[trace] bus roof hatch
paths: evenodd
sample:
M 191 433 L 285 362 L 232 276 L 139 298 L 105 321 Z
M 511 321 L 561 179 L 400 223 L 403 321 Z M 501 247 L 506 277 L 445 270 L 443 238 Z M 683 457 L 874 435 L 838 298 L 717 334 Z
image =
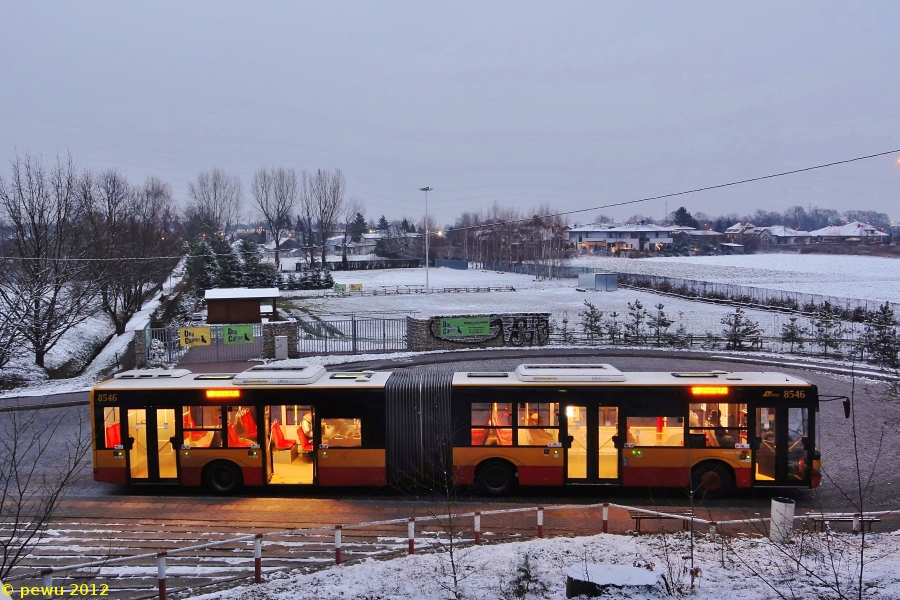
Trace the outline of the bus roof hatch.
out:
M 515 371 L 517 379 L 521 381 L 542 382 L 624 382 L 626 379 L 624 374 L 614 367 L 608 364 L 524 364 L 518 366 Z
M 237 374 L 231 382 L 235 385 L 307 385 L 315 382 L 327 372 L 323 365 L 310 365 L 301 367 L 279 367 L 257 366 Z

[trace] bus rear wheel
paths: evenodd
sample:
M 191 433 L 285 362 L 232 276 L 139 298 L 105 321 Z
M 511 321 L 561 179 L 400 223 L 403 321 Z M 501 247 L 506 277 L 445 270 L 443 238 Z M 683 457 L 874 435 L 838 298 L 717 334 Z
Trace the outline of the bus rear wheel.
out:
M 734 477 L 730 467 L 720 461 L 713 461 L 698 464 L 692 471 L 692 486 L 696 497 L 721 498 L 729 495 L 734 490 Z
M 204 470 L 204 478 L 207 489 L 217 495 L 229 495 L 235 492 L 242 487 L 242 476 L 240 471 L 237 466 L 230 462 L 226 461 L 215 461 L 207 466 Z
M 514 467 L 508 461 L 497 459 L 494 459 L 483 462 L 478 468 L 476 481 L 479 489 L 483 494 L 490 496 L 502 496 L 507 494 L 514 489 L 516 482 L 516 472 Z

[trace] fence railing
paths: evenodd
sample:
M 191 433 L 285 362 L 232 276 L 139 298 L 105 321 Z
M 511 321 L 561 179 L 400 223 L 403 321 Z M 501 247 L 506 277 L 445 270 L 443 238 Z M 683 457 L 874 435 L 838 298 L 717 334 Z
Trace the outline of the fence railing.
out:
M 576 504 L 526 507 L 408 517 L 341 525 L 286 529 L 244 535 L 181 547 L 169 547 L 139 554 L 113 556 L 103 559 L 35 568 L 7 577 L 6 583 L 40 579 L 44 598 L 54 597 L 54 581 L 66 577 L 65 590 L 70 589 L 72 579 L 80 583 L 88 580 L 100 589 L 104 583 L 119 592 L 108 595 L 112 598 L 167 598 L 170 594 L 190 589 L 192 593 L 202 593 L 205 587 L 219 589 L 251 581 L 261 583 L 265 574 L 302 567 L 310 569 L 379 557 L 388 558 L 442 549 L 448 545 L 467 546 L 539 538 L 549 535 L 575 535 L 567 519 L 559 521 L 563 528 L 545 528 L 545 513 L 575 510 L 595 525 L 577 533 L 610 533 L 610 512 L 618 511 L 618 533 L 625 533 L 622 527 L 638 514 L 650 519 L 679 520 L 694 526 L 704 526 L 708 532 L 727 535 L 729 531 L 765 535 L 767 517 L 713 520 L 682 513 L 606 502 L 582 505 Z M 217 552 L 217 558 L 228 568 L 214 568 L 204 576 L 200 574 L 211 561 L 210 552 Z M 516 515 L 513 521 L 489 519 L 503 515 Z M 865 516 L 893 514 L 898 511 L 879 511 Z M 600 518 L 585 516 L 586 511 L 597 511 Z M 795 515 L 794 521 L 805 521 L 809 515 Z M 484 520 L 490 521 L 489 531 L 484 530 Z
M 322 320 L 302 319 L 298 321 L 299 335 L 298 348 L 299 354 L 351 354 L 402 351 L 408 349 L 406 319 L 388 319 L 384 318 L 366 319 L 351 318 L 347 319 L 334 319 Z
M 244 343 L 230 343 L 224 337 L 225 325 L 201 325 L 210 328 L 211 337 L 208 345 L 186 347 L 181 344 L 179 328 L 175 327 L 159 328 L 146 328 L 144 332 L 145 340 L 145 358 L 148 365 L 248 360 L 261 357 L 263 346 L 263 324 L 255 323 L 237 326 L 244 327 L 249 326 L 254 329 L 250 340 L 240 340 Z

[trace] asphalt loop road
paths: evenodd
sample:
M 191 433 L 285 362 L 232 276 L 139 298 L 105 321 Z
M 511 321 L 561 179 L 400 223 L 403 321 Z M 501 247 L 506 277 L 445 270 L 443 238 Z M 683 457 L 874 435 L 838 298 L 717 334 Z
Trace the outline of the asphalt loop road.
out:
M 850 511 L 851 500 L 859 498 L 860 478 L 867 491 L 865 510 L 900 509 L 900 498 L 894 491 L 900 484 L 900 405 L 885 400 L 886 383 L 857 379 L 854 392 L 858 427 L 859 465 L 857 469 L 850 422 L 844 418 L 841 401 L 822 402 L 820 420 L 824 478 L 819 490 L 748 490 L 726 500 L 702 500 L 711 509 L 766 514 L 773 495 L 793 497 L 800 510 Z M 417 497 L 391 490 L 353 490 L 272 488 L 248 491 L 234 499 L 205 498 L 201 490 L 164 487 L 130 489 L 92 481 L 90 465 L 78 476 L 61 508 L 68 517 L 91 516 L 171 516 L 190 507 L 205 507 L 203 519 L 215 520 L 215 507 L 234 508 L 235 501 L 253 513 L 253 507 L 277 512 L 279 506 L 293 513 L 302 505 L 305 511 L 320 511 L 329 515 L 304 515 L 312 521 L 327 520 L 342 515 L 349 522 L 417 512 L 424 506 L 441 504 L 441 498 Z M 510 371 L 523 362 L 608 362 L 624 371 L 694 371 L 699 369 L 746 370 L 778 370 L 816 383 L 822 395 L 851 395 L 853 385 L 849 377 L 801 370 L 736 364 L 732 362 L 697 361 L 663 357 L 558 357 L 505 358 L 414 366 L 397 367 L 446 371 Z M 470 510 L 482 504 L 495 508 L 541 504 L 610 502 L 644 506 L 686 506 L 689 501 L 683 491 L 588 487 L 547 490 L 538 488 L 520 489 L 512 498 L 490 499 L 464 494 L 458 500 Z M 76 434 L 79 425 L 87 426 L 86 406 L 42 410 L 42 419 L 64 418 L 51 439 L 53 454 L 63 453 L 65 440 Z M 234 520 L 237 515 L 231 510 L 223 510 L 221 519 Z M 250 514 L 244 514 L 248 523 L 254 520 Z

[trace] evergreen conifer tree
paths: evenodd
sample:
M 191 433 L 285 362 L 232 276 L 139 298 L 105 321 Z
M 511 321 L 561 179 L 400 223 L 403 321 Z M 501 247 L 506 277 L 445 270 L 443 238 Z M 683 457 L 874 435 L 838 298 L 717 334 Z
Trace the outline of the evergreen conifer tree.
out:
M 628 319 L 624 325 L 625 336 L 628 341 L 634 344 L 642 344 L 646 336 L 646 323 L 649 316 L 649 311 L 647 311 L 639 300 L 635 300 L 634 303 L 628 303 L 627 306 L 629 310 L 628 315 Z
M 334 286 L 334 281 L 330 270 L 327 267 L 322 270 L 321 275 L 321 289 L 332 289 Z
M 893 368 L 900 367 L 900 335 L 897 328 L 897 321 L 889 303 L 885 302 L 875 312 L 870 314 L 863 336 L 863 347 L 871 362 L 883 367 Z
M 216 287 L 225 288 L 240 287 L 242 284 L 242 268 L 239 259 L 229 244 L 224 240 L 216 240 L 211 245 L 215 252 L 217 272 L 216 281 Z
M 618 344 L 622 336 L 622 324 L 618 321 L 619 313 L 615 311 L 608 313 L 608 318 L 604 320 L 603 324 L 610 342 L 610 343 L 614 345 Z
M 735 312 L 725 315 L 719 322 L 725 326 L 722 331 L 723 336 L 726 341 L 726 348 L 736 350 L 744 349 L 746 344 L 755 342 L 759 340 L 762 331 L 757 321 L 749 319 L 741 308 L 736 308 Z
M 840 315 L 827 300 L 815 313 L 812 321 L 814 338 L 817 344 L 822 348 L 823 354 L 827 356 L 829 349 L 837 350 L 840 346 L 843 334 L 846 333 L 846 329 L 840 319 Z
M 386 231 L 390 228 L 389 223 L 384 215 L 382 215 L 377 222 L 376 229 L 380 231 Z
M 795 316 L 789 317 L 789 322 L 782 325 L 781 334 L 781 340 L 786 343 L 790 343 L 790 352 L 793 353 L 796 345 L 797 350 L 802 350 L 804 346 L 805 340 L 804 336 L 808 335 L 809 332 L 807 328 L 798 322 L 799 318 Z
M 602 338 L 603 332 L 603 328 L 601 320 L 604 312 L 598 310 L 590 301 L 586 300 L 584 302 L 586 308 L 579 313 L 583 333 L 587 335 L 588 340 L 591 345 Z
M 192 245 L 189 257 L 186 262 L 186 270 L 190 277 L 194 287 L 198 291 L 216 288 L 218 267 L 214 250 L 208 241 L 204 238 L 200 238 Z
M 668 318 L 664 310 L 664 305 L 660 303 L 656 305 L 656 313 L 650 319 L 650 327 L 657 346 L 661 346 L 664 339 L 668 337 L 667 329 L 675 322 Z

